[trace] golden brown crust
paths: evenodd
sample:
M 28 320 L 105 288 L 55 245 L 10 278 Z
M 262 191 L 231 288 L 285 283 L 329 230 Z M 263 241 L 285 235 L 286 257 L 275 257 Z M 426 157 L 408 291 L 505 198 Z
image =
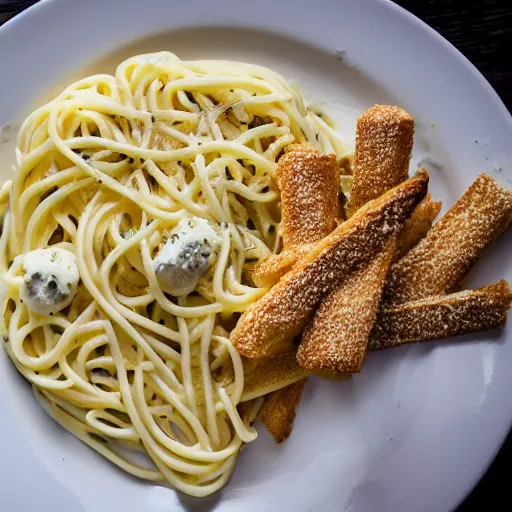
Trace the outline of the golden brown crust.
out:
M 360 371 L 365 357 L 370 333 L 376 318 L 387 273 L 396 249 L 396 238 L 392 238 L 381 252 L 361 270 L 353 274 L 341 285 L 324 298 L 302 335 L 302 340 L 297 353 L 297 361 L 300 366 L 309 370 L 328 370 L 344 373 L 356 373 Z
M 414 119 L 400 107 L 383 105 L 376 105 L 364 111 L 357 121 L 356 132 L 356 143 L 352 168 L 354 176 L 347 213 L 350 217 L 364 204 L 380 196 L 390 189 L 407 179 L 414 134 Z
M 245 311 L 231 335 L 232 343 L 243 356 L 255 358 L 291 350 L 293 338 L 301 332 L 311 314 L 318 304 L 334 287 L 339 285 L 349 276 L 360 269 L 381 251 L 391 237 L 396 235 L 402 224 L 426 193 L 428 185 L 428 173 L 424 169 L 417 175 L 366 206 L 350 219 L 342 224 L 320 242 L 287 274 L 265 295 Z
M 268 357 L 257 359 L 243 359 L 244 373 L 244 388 L 241 400 L 243 402 L 266 395 L 289 385 L 308 376 L 309 372 L 299 367 L 296 360 L 296 355 L 295 350 L 287 353 L 277 355 L 272 357 Z
M 368 349 L 373 350 L 388 348 L 412 342 L 417 342 L 448 337 L 503 326 L 506 320 L 508 310 L 512 303 L 512 296 L 508 283 L 503 280 L 497 283 L 475 290 L 468 290 L 448 295 L 430 297 L 387 308 L 381 310 L 370 337 Z
M 395 254 L 395 261 L 399 260 L 423 238 L 424 238 L 430 229 L 442 206 L 441 201 L 433 202 L 430 194 L 428 194 L 419 204 L 414 211 L 409 219 L 405 223 L 404 228 L 399 238 L 398 243 L 397 250 Z
M 327 154 L 302 146 L 295 146 L 278 160 L 277 179 L 281 195 L 283 242 L 283 250 L 281 254 L 272 256 L 254 266 L 251 273 L 252 280 L 258 287 L 272 287 L 282 276 L 287 273 L 307 250 L 308 246 L 317 242 L 327 235 L 334 229 L 340 206 L 339 199 L 339 175 L 335 155 Z
M 298 148 L 285 154 L 279 159 L 277 171 L 277 180 L 281 194 L 283 241 L 285 249 L 317 242 L 330 233 L 335 228 L 335 219 L 339 210 L 339 178 L 335 154 L 325 154 L 309 148 Z
M 300 402 L 307 379 L 303 379 L 278 391 L 272 393 L 267 397 L 263 406 L 259 413 L 258 418 L 272 435 L 277 443 L 281 443 L 290 435 L 296 414 L 296 410 Z
M 273 255 L 258 263 L 254 266 L 251 272 L 251 278 L 254 284 L 259 287 L 268 288 L 273 286 L 287 273 L 294 267 L 297 262 L 314 244 L 299 247 L 299 245 L 292 250 L 285 250 L 277 255 Z
M 391 266 L 383 300 L 388 304 L 397 304 L 417 300 L 425 297 L 444 294 L 453 290 L 486 250 L 507 228 L 512 218 L 512 192 L 500 187 L 493 178 L 482 173 L 466 192 L 432 228 L 424 238 L 399 261 Z

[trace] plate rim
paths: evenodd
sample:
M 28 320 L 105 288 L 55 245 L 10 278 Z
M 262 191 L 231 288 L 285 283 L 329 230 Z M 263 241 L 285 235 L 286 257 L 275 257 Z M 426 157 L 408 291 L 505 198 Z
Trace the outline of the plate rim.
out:
M 504 119 L 509 126 L 512 134 L 512 114 L 498 94 L 486 78 L 470 60 L 458 49 L 433 28 L 415 15 L 390 0 L 364 0 L 371 9 L 371 4 L 379 4 L 393 11 L 407 22 L 415 25 L 444 47 L 457 61 L 465 67 L 478 82 L 489 98 L 493 102 Z M 39 2 L 30 6 L 10 19 L 0 27 L 0 38 L 9 31 L 16 30 L 25 21 L 37 16 L 39 11 L 63 2 L 65 0 L 40 0 Z M 510 431 L 510 424 L 512 420 L 512 406 L 509 410 L 509 425 L 504 425 L 500 438 L 495 443 L 495 449 L 486 458 L 485 464 L 480 468 L 476 477 L 466 485 L 467 489 L 458 503 L 459 504 L 468 496 L 487 471 L 501 448 Z

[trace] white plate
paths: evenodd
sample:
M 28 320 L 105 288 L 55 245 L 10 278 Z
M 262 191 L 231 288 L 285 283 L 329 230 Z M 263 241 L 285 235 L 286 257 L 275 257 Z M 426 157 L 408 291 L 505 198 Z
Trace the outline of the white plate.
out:
M 167 488 L 141 482 L 120 472 L 47 418 L 2 351 L 0 357 L 0 509 L 12 512 L 51 508 L 54 512 L 114 510 L 156 512 L 214 508 L 219 511 L 349 511 L 353 512 L 446 511 L 454 508 L 477 481 L 498 449 L 511 424 L 512 354 L 512 322 L 505 331 L 468 337 L 456 343 L 425 344 L 369 355 L 362 374 L 342 385 L 312 380 L 307 386 L 291 438 L 279 447 L 262 428 L 259 439 L 243 451 L 232 481 L 226 489 L 207 502 L 185 499 Z M 20 120 L 36 105 L 76 77 L 100 70 L 113 72 L 116 63 L 131 54 L 155 50 L 171 50 L 183 58 L 233 58 L 265 64 L 298 81 L 311 99 L 327 101 L 347 138 L 352 139 L 356 113 L 376 102 L 398 102 L 415 116 L 417 127 L 414 161 L 428 159 L 434 194 L 450 204 L 480 172 L 487 172 L 510 186 L 512 181 L 512 118 L 483 77 L 451 46 L 427 26 L 393 4 L 382 0 L 316 0 L 299 7 L 296 1 L 261 0 L 250 3 L 237 0 L 172 2 L 165 0 L 86 1 L 44 0 L 0 29 L 0 125 L 11 125 L 1 132 L 1 178 L 8 178 L 15 132 Z M 470 277 L 470 286 L 512 277 L 508 255 L 512 245 L 510 232 Z

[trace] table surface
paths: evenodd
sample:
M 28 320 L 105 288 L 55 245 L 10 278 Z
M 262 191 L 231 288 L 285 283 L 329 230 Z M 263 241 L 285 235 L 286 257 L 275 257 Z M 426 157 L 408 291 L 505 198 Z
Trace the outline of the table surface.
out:
M 465 55 L 482 73 L 496 90 L 508 108 L 512 111 L 512 0 L 394 0 L 399 4 L 423 20 L 439 32 Z M 512 471 L 512 433 L 484 477 L 463 504 L 458 508 L 456 512 L 478 512 L 490 510 L 503 510 L 500 504 L 508 502 L 508 490 L 504 485 L 503 475 L 510 475 Z M 19 12 L 33 4 L 36 0 L 0 0 L 0 25 Z

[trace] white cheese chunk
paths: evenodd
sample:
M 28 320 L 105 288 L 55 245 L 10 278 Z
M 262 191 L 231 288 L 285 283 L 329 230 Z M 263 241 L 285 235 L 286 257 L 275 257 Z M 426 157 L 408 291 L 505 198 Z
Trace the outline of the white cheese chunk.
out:
M 174 230 L 172 230 L 168 239 L 155 258 L 154 262 L 156 275 L 160 289 L 174 296 L 182 296 L 191 293 L 197 285 L 200 278 L 204 275 L 215 256 L 215 251 L 222 240 L 209 223 L 203 219 L 195 217 L 190 219 L 182 219 Z
M 31 251 L 23 256 L 23 267 L 25 271 L 24 279 L 20 294 L 22 299 L 30 310 L 42 315 L 48 315 L 59 311 L 69 305 L 76 294 L 80 277 L 74 254 L 66 250 L 58 248 L 47 248 Z

